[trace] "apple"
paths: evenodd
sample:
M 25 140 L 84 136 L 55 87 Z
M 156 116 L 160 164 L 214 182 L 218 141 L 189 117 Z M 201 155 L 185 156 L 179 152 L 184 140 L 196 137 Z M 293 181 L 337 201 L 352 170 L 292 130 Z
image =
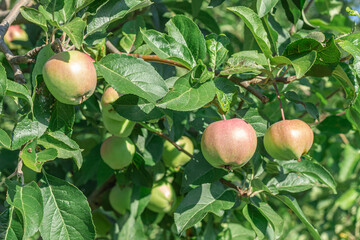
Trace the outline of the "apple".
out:
M 105 116 L 108 118 L 119 121 L 123 121 L 126 120 L 125 118 L 121 116 L 116 112 L 111 104 L 112 103 L 116 101 L 121 95 L 115 89 L 110 86 L 104 92 L 101 99 L 102 112 L 103 116 Z
M 189 156 L 184 153 L 180 151 L 172 144 L 168 141 L 165 141 L 163 148 L 163 152 L 162 157 L 164 163 L 167 167 L 178 168 L 181 166 L 185 165 L 185 164 L 192 159 Z M 192 141 L 188 138 L 189 137 L 183 136 L 175 143 L 191 154 L 193 154 L 194 148 Z
M 131 198 L 132 192 L 132 188 L 131 188 L 127 186 L 123 188 L 120 188 L 120 187 L 116 185 L 111 190 L 109 196 L 109 201 L 112 208 L 118 212 L 118 213 L 123 214 L 128 210 L 130 209 Z
M 112 134 L 119 137 L 128 137 L 131 133 L 136 123 L 127 119 L 126 119 L 122 121 L 115 120 L 103 114 L 102 113 L 103 118 L 103 122 L 106 129 L 108 131 Z
M 292 120 L 284 120 L 277 122 L 268 128 L 265 134 L 264 139 L 264 145 L 266 150 L 274 159 L 283 160 L 288 160 L 299 159 L 303 155 L 307 153 L 311 147 L 313 143 L 314 135 L 312 130 L 309 125 L 302 121 L 297 119 Z
M 75 105 L 80 104 L 91 96 L 94 92 L 97 82 L 97 77 L 95 68 L 93 64 L 93 59 L 86 54 L 78 51 L 68 51 L 56 54 L 47 61 L 44 66 L 42 72 L 45 84 L 52 95 L 59 101 L 66 104 Z
M 22 46 L 18 44 L 12 43 L 12 41 L 28 41 L 29 39 L 27 33 L 22 29 L 20 25 L 13 25 L 9 26 L 8 30 L 5 35 L 4 38 L 5 43 L 7 44 L 10 49 L 20 49 Z
M 112 169 L 117 170 L 121 169 L 130 165 L 134 156 L 135 152 L 135 146 L 131 139 L 127 138 L 123 138 L 115 136 L 111 136 L 104 141 L 101 146 L 100 153 L 101 156 L 105 163 L 111 167 Z
M 176 201 L 176 195 L 174 190 L 171 184 L 167 182 L 157 182 L 153 187 L 151 191 L 151 195 L 149 203 L 146 207 L 152 211 L 159 213 L 167 213 L 171 211 Z
M 104 213 L 103 213 L 98 209 L 94 211 L 93 210 L 92 215 L 93 221 L 95 226 L 96 234 L 98 237 L 102 237 L 108 235 L 106 234 L 110 231 L 111 225 L 112 225 L 110 220 L 108 219 Z
M 251 125 L 242 119 L 235 118 L 228 120 L 223 120 L 211 123 L 205 130 L 202 136 L 201 143 L 201 148 L 204 158 L 213 166 L 217 168 L 237 168 L 242 166 L 249 161 L 255 152 L 257 145 L 257 137 L 255 131 Z

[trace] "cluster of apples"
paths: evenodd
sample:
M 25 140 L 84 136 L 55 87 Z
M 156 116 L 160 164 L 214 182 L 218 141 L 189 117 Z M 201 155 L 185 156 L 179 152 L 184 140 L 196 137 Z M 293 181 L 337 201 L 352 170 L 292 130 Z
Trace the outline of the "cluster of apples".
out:
M 74 105 L 80 104 L 87 99 L 94 93 L 97 83 L 96 71 L 91 57 L 84 53 L 77 51 L 69 51 L 59 53 L 50 58 L 45 64 L 42 71 L 45 84 L 54 97 L 62 103 Z M 254 128 L 248 123 L 241 119 L 235 118 L 228 120 L 223 120 L 212 123 L 205 129 L 201 141 L 201 150 L 206 160 L 213 166 L 217 168 L 235 169 L 241 167 L 249 161 L 257 149 L 257 137 Z M 100 153 L 104 162 L 114 170 L 120 170 L 130 165 L 135 154 L 135 145 L 129 137 L 136 123 L 124 118 L 115 111 L 112 105 L 121 95 L 113 87 L 108 87 L 104 92 L 101 99 L 102 116 L 105 127 L 112 135 L 102 143 Z M 272 125 L 266 132 L 264 138 L 264 147 L 273 158 L 280 160 L 298 159 L 309 151 L 313 142 L 313 133 L 310 127 L 302 121 L 296 120 L 283 120 Z M 154 212 L 167 213 L 173 209 L 176 201 L 176 194 L 171 184 L 165 181 L 161 181 L 154 184 L 151 193 L 150 201 L 147 207 Z M 117 185 L 110 190 L 109 201 L 113 209 L 122 214 L 130 208 L 132 190 L 129 186 L 121 187 Z M 191 159 L 186 153 L 177 150 L 172 143 L 165 141 L 162 158 L 165 165 L 170 168 L 177 170 Z M 183 136 L 175 143 L 192 155 L 194 150 L 192 141 L 188 137 Z
M 202 136 L 201 143 L 201 150 L 206 160 L 213 166 L 217 168 L 229 168 L 233 169 L 241 167 L 249 161 L 255 152 L 257 145 L 257 137 L 254 128 L 248 123 L 241 119 L 236 118 L 228 120 L 223 120 L 212 123 L 206 128 Z M 304 122 L 295 118 L 294 120 L 282 120 L 272 125 L 266 132 L 264 138 L 264 145 L 266 150 L 274 159 L 281 160 L 287 160 L 298 159 L 309 151 L 312 145 L 314 136 L 310 127 Z

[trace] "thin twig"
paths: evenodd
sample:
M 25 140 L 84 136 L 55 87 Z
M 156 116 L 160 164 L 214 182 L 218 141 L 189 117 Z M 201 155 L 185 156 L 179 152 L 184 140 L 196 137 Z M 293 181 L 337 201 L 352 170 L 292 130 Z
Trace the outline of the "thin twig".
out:
M 281 114 L 282 116 L 282 120 L 285 120 L 285 116 L 281 100 L 279 92 L 277 86 L 276 81 L 274 81 L 273 84 L 274 88 L 276 92 L 280 107 Z
M 153 133 L 168 141 L 178 150 L 184 153 L 190 157 L 191 158 L 195 157 L 190 153 L 184 149 L 180 146 L 167 135 L 160 132 L 156 132 L 154 131 Z
M 162 59 L 155 55 L 149 55 L 131 54 L 120 52 L 111 42 L 107 40 L 106 45 L 109 51 L 114 53 L 123 54 L 130 56 L 133 56 L 138 58 L 142 58 L 144 61 L 149 62 L 156 62 L 166 64 L 183 68 L 188 69 L 188 68 L 181 64 L 172 60 L 166 59 Z M 240 79 L 233 76 L 229 78 L 229 80 L 240 86 L 244 88 L 255 96 L 260 99 L 263 104 L 267 103 L 269 99 L 268 98 L 268 97 L 264 95 L 256 89 L 254 87 L 250 86 L 250 82 L 244 81 Z M 216 74 L 220 74 L 217 71 Z
M 99 199 L 102 195 L 106 191 L 114 186 L 116 182 L 116 178 L 115 175 L 112 175 L 109 179 L 104 182 L 99 188 L 95 189 L 87 199 L 92 210 L 93 210 L 99 207 L 100 203 L 99 204 Z

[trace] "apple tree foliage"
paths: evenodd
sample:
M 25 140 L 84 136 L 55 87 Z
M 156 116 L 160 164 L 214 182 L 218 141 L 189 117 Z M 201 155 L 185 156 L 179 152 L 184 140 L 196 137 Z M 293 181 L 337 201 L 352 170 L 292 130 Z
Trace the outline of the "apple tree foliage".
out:
M 358 2 L 334 0 L 261 0 L 251 1 L 229 0 L 49 0 L 27 1 L 20 0 L 18 6 L 11 2 L 10 13 L 20 12 L 14 23 L 21 22 L 29 37 L 29 41 L 18 41 L 21 47 L 13 50 L 13 60 L 1 52 L 0 81 L 0 200 L 0 239 L 135 239 L 360 239 L 360 190 L 359 186 L 360 112 L 359 86 L 360 72 L 360 42 Z M 95 94 L 81 105 L 73 106 L 57 102 L 47 90 L 42 78 L 42 68 L 47 60 L 57 52 L 75 48 L 90 55 L 95 61 L 98 82 Z M 258 142 L 257 151 L 248 164 L 237 170 L 216 169 L 207 163 L 200 150 L 200 141 L 203 131 L 210 123 L 222 119 L 222 113 L 228 118 L 242 118 L 252 125 L 256 131 Z M 115 171 L 108 167 L 100 157 L 100 145 L 109 135 L 103 125 L 100 103 L 102 93 L 109 84 L 122 95 L 112 106 L 123 117 L 137 123 L 130 137 L 137 147 L 132 164 L 124 169 Z M 263 136 L 268 127 L 281 119 L 279 104 L 273 85 L 277 83 L 287 119 L 301 119 L 310 125 L 315 135 L 313 147 L 301 160 L 280 161 L 269 156 L 263 146 Z M 194 157 L 179 169 L 166 168 L 161 158 L 164 141 L 177 141 L 184 134 L 194 142 Z M 175 208 L 168 214 L 155 213 L 146 208 L 150 198 L 151 188 L 157 181 L 171 182 L 177 196 Z M 130 208 L 120 215 L 109 206 L 109 191 L 115 185 L 132 187 Z M 105 215 L 103 228 L 96 230 L 91 211 L 99 211 Z M 20 82 L 13 75 L 18 66 L 26 82 Z

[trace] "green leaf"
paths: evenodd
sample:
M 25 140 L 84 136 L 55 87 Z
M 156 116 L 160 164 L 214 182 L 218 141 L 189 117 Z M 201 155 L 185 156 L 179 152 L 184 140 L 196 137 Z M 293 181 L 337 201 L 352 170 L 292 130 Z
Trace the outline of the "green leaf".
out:
M 265 16 L 266 14 L 270 12 L 273 7 L 275 7 L 275 6 L 279 0 L 258 0 L 256 5 L 258 16 L 261 18 Z
M 43 150 L 38 152 L 37 147 L 37 140 L 35 139 L 26 145 L 25 145 L 19 156 L 23 161 L 24 164 L 29 168 L 36 172 L 41 172 L 42 166 L 46 161 L 50 161 L 55 159 L 57 157 L 58 153 L 56 149 L 50 148 Z
M 80 18 L 79 17 L 75 17 L 71 22 L 65 24 L 60 27 L 69 37 L 70 38 L 72 43 L 74 44 L 77 49 L 80 49 L 83 41 L 84 35 L 84 31 L 86 26 L 86 22 Z
M 8 134 L 2 129 L 0 129 L 0 145 L 2 145 L 4 147 L 9 149 L 11 145 L 11 140 Z
M 112 104 L 116 112 L 117 112 L 123 117 L 132 121 L 140 122 L 152 120 L 161 118 L 164 114 L 160 109 L 156 107 L 154 103 L 151 103 L 142 98 L 131 94 L 127 94 L 122 96 Z
M 313 104 L 309 102 L 303 102 L 303 100 L 293 91 L 288 91 L 285 93 L 285 97 L 290 101 L 300 104 L 302 104 L 307 112 L 315 119 L 319 119 L 319 113 L 317 107 Z
M 149 0 L 126 0 L 122 1 L 114 0 L 110 0 L 98 8 L 95 15 L 89 18 L 87 28 L 87 34 L 89 35 L 99 31 L 103 31 L 107 28 L 109 24 L 117 20 L 124 18 L 128 14 L 139 9 L 144 8 L 151 5 L 153 3 Z
M 25 118 L 21 120 L 21 121 L 17 123 L 13 131 L 12 138 L 12 142 L 11 149 L 16 150 L 14 149 L 19 149 L 22 145 L 35 138 L 38 137 L 42 136 L 46 130 L 46 126 L 37 121 L 32 121 L 28 118 Z
M 38 230 L 42 221 L 43 217 L 43 202 L 42 195 L 40 189 L 36 183 L 32 182 L 24 186 L 22 186 L 17 182 L 6 179 L 5 183 L 6 183 L 8 190 L 7 197 L 6 199 L 9 204 L 14 207 L 20 211 L 23 219 L 23 224 L 24 228 L 23 239 L 26 239 L 34 235 Z
M 307 219 L 297 202 L 296 199 L 290 196 L 282 195 L 281 195 L 274 196 L 281 201 L 291 209 L 298 217 L 301 221 L 307 228 L 312 237 L 316 240 L 321 240 L 321 238 L 318 232 L 311 224 Z
M 68 137 L 68 136 L 61 132 L 57 131 L 58 132 L 50 132 L 44 135 L 40 138 L 38 139 L 37 143 L 45 147 L 46 148 L 52 148 L 57 150 L 58 156 L 56 157 L 65 159 L 72 158 L 76 164 L 79 170 L 81 168 L 83 161 L 81 150 L 76 142 Z
M 290 59 L 296 73 L 296 77 L 299 79 L 303 77 L 311 68 L 314 64 L 316 60 L 317 56 L 317 52 L 315 51 L 311 51 L 309 52 L 294 54 L 287 57 Z
M 33 108 L 33 102 L 31 98 L 30 94 L 27 88 L 23 85 L 13 81 L 7 81 L 6 95 L 23 99 L 27 101 L 31 108 L 31 111 Z
M 255 51 L 244 51 L 232 55 L 228 60 L 225 67 L 220 73 L 221 75 L 225 75 L 242 74 L 257 75 L 261 73 L 261 72 L 264 68 L 261 64 L 267 64 L 264 55 L 260 54 L 259 54 Z M 249 56 L 246 56 L 246 53 L 249 53 Z
M 160 32 L 153 30 L 141 30 L 142 36 L 143 34 L 143 39 L 151 49 L 157 56 L 161 58 L 173 60 L 181 64 L 190 69 L 196 65 L 196 62 L 189 48 L 186 46 L 178 42 L 172 37 Z
M 229 188 L 225 188 L 220 182 L 216 182 L 211 184 L 203 184 L 199 187 L 189 192 L 185 197 L 180 203 L 175 212 L 174 215 L 175 222 L 178 233 L 181 233 L 185 230 L 193 226 L 200 221 L 206 216 L 209 211 L 219 216 L 223 216 L 224 210 L 227 210 L 233 207 L 235 202 L 235 194 L 234 190 Z
M 195 61 L 199 60 L 204 60 L 206 56 L 206 46 L 204 37 L 202 33 L 196 24 L 189 18 L 183 15 L 176 15 L 167 22 L 166 25 L 169 36 L 173 37 L 176 41 L 187 47 L 190 51 Z
M 350 188 L 339 197 L 336 200 L 335 204 L 341 208 L 343 210 L 348 210 L 354 206 L 355 206 L 360 194 L 359 190 L 352 188 Z
M 8 81 L 5 68 L 4 67 L 1 63 L 0 65 L 0 114 L 2 113 L 3 107 L 3 98 L 5 97 L 7 88 L 7 83 Z
M 271 58 L 272 54 L 271 49 L 271 45 L 269 40 L 267 36 L 267 33 L 259 17 L 254 11 L 249 8 L 242 6 L 238 6 L 240 7 L 235 7 L 227 8 L 231 11 L 240 16 L 252 33 L 254 37 L 260 48 L 267 58 Z
M 320 181 L 320 182 L 326 184 L 335 194 L 336 192 L 336 183 L 333 177 L 328 170 L 327 170 L 320 164 L 316 162 L 313 162 L 309 160 L 304 159 L 299 162 L 297 160 L 283 161 L 277 161 L 279 165 L 283 167 L 285 171 L 285 173 L 290 172 L 296 172 L 309 174 L 309 175 L 314 177 Z
M 118 237 L 118 239 L 125 240 L 134 240 L 132 239 L 140 240 L 144 240 L 148 239 L 144 231 L 143 223 L 142 222 L 140 217 L 139 216 L 136 220 L 133 216 L 130 216 L 123 227 L 122 228 L 120 233 Z
M 63 180 L 54 177 L 44 172 L 40 187 L 43 196 L 44 206 L 44 215 L 40 230 L 41 235 L 44 240 L 63 239 L 95 239 L 95 231 L 91 216 L 91 211 L 86 198 L 82 192 L 73 185 Z
M 305 75 L 319 77 L 330 76 L 335 68 L 338 64 L 340 59 L 340 52 L 335 43 L 333 39 L 329 40 L 324 47 L 317 40 L 310 38 L 304 38 L 295 41 L 288 45 L 284 51 L 283 56 L 290 58 L 306 57 L 305 59 L 307 60 L 306 67 L 310 64 L 312 59 L 312 55 L 308 55 L 304 54 L 313 51 L 317 51 L 316 60 L 309 71 L 307 71 Z M 301 59 L 297 60 L 297 66 L 301 64 Z M 305 70 L 304 68 L 302 72 Z
M 221 77 L 219 77 L 214 81 L 216 88 L 216 92 L 217 100 L 219 101 L 221 109 L 225 112 L 225 113 L 229 111 L 231 106 L 232 101 L 237 92 L 237 88 L 234 83 L 225 78 Z
M 23 236 L 23 228 L 21 220 L 21 213 L 13 207 L 9 207 L 11 208 L 7 209 L 1 213 L 0 218 L 0 238 L 6 240 L 21 240 Z
M 21 13 L 24 18 L 30 22 L 31 22 L 41 27 L 46 33 L 48 30 L 46 19 L 43 14 L 36 9 L 32 8 L 25 7 L 21 7 L 20 10 Z
M 339 168 L 340 168 L 338 176 L 338 181 L 343 182 L 351 178 L 352 175 L 357 165 L 360 160 L 359 150 L 355 148 L 348 144 L 344 148 L 342 161 L 339 164 Z
M 246 205 L 242 210 L 242 212 L 246 220 L 248 221 L 255 232 L 259 240 L 265 239 L 272 239 L 269 235 L 273 234 L 273 230 L 271 226 L 269 225 L 267 220 L 254 206 L 250 205 Z
M 185 167 L 184 172 L 182 176 L 181 189 L 181 193 L 185 193 L 205 183 L 211 183 L 216 181 L 227 174 L 226 170 L 215 168 L 206 161 L 201 153 L 199 153 L 194 155 L 194 157 Z
M 141 59 L 135 58 L 135 57 L 117 54 L 110 54 L 100 60 L 97 64 L 97 67 L 100 72 L 108 83 L 117 91 L 122 94 L 133 94 L 141 97 L 153 103 L 167 94 L 168 89 L 163 79 L 150 64 L 145 62 Z
M 263 215 L 272 226 L 275 231 L 275 235 L 276 237 L 280 237 L 282 234 L 284 221 L 283 220 L 271 207 L 267 202 L 262 202 L 258 197 L 254 197 L 249 199 L 252 206 L 256 207 L 259 212 Z
M 315 184 L 307 177 L 301 174 L 295 173 L 291 173 L 287 174 L 282 174 L 274 178 L 273 178 L 266 184 L 271 191 L 285 191 L 293 193 L 302 192 L 312 188 Z
M 140 216 L 145 209 L 148 204 L 150 200 L 151 194 L 151 188 L 146 187 L 139 185 L 134 185 L 132 189 L 131 201 L 131 205 L 130 207 L 131 211 L 131 215 L 135 217 L 140 217 Z
M 228 49 L 227 51 L 226 46 L 230 44 L 230 42 L 229 38 L 225 35 L 224 34 L 218 35 L 214 33 L 211 34 L 206 36 L 206 44 L 208 53 L 210 58 L 209 63 L 210 66 L 213 71 L 222 64 L 225 60 L 228 54 Z
M 49 44 L 42 48 L 37 56 L 36 62 L 31 75 L 32 83 L 33 86 L 37 86 L 38 84 L 37 80 L 37 76 L 42 74 L 42 71 L 43 67 L 48 59 L 54 55 L 56 55 L 55 54 L 51 47 L 51 44 Z
M 343 88 L 346 94 L 347 102 L 347 106 L 354 102 L 356 98 L 355 88 L 353 84 L 346 73 L 341 65 L 338 65 L 333 72 L 333 77 L 339 81 Z
M 191 73 L 187 73 L 187 74 L 179 78 L 175 83 L 173 87 L 161 101 L 156 105 L 161 108 L 165 108 L 178 111 L 191 111 L 196 110 L 202 107 L 211 101 L 212 101 L 216 93 L 215 85 L 213 81 L 208 81 L 202 84 L 198 83 L 194 85 L 191 84 L 192 78 Z
M 231 240 L 254 240 L 256 237 L 255 232 L 246 228 L 242 225 L 237 223 L 227 223 L 227 229 L 230 230 L 231 236 Z
M 65 0 L 61 1 L 47 0 L 40 0 L 41 5 L 40 5 L 38 9 L 49 22 L 54 26 L 58 26 L 62 24 L 64 24 L 73 16 L 75 9 L 75 0 Z
M 256 133 L 257 137 L 265 136 L 264 135 L 267 129 L 267 121 L 261 117 L 261 116 L 256 108 L 246 108 L 236 112 L 236 115 L 240 117 L 245 121 L 249 123 L 254 129 Z
M 49 125 L 49 130 L 54 132 L 56 131 L 60 131 L 64 133 L 70 137 L 72 133 L 75 120 L 75 110 L 73 105 L 70 105 L 64 104 L 58 101 L 56 101 L 54 106 L 53 106 L 50 120 Z
M 145 27 L 145 23 L 143 17 L 139 17 L 135 19 L 137 20 L 133 20 L 126 22 L 122 28 L 122 32 L 123 36 L 121 40 L 120 41 L 120 46 L 128 53 L 132 52 L 133 50 L 138 48 L 142 44 L 143 40 L 140 30 L 140 29 Z

